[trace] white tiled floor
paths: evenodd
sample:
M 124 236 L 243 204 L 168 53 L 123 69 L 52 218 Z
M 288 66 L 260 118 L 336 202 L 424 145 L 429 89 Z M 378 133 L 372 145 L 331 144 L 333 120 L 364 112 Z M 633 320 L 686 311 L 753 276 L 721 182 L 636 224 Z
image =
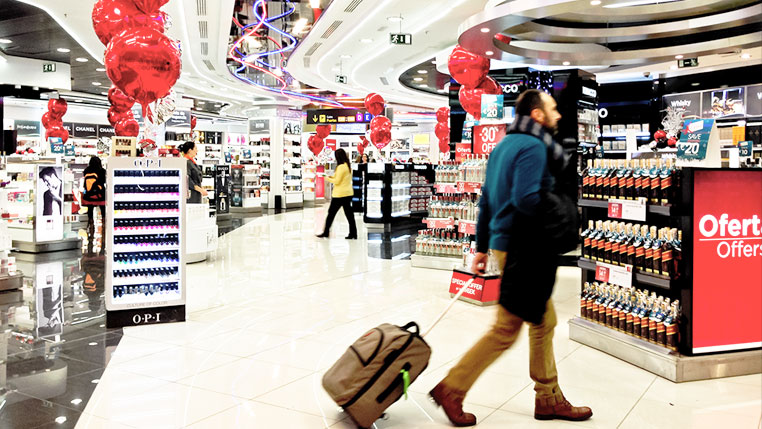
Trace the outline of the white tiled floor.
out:
M 320 386 L 322 374 L 356 337 L 381 322 L 403 324 L 413 319 L 425 328 L 448 302 L 449 272 L 411 268 L 410 262 L 368 259 L 366 241 L 344 241 L 348 226 L 341 219 L 329 241 L 313 237 L 324 216 L 324 207 L 260 218 L 220 239 L 219 251 L 208 261 L 188 266 L 188 323 L 128 328 L 77 427 L 82 428 L 353 428 Z M 705 428 L 762 429 L 762 375 L 675 385 L 629 364 L 569 340 L 567 320 L 578 312 L 579 270 L 562 267 L 554 295 L 559 322 L 554 339 L 561 384 L 569 400 L 593 407 L 593 419 L 578 423 L 542 422 L 532 419 L 534 391 L 528 375 L 528 344 L 525 331 L 512 349 L 500 358 L 479 380 L 467 398 L 467 409 L 478 415 L 479 427 L 564 428 Z M 428 339 L 434 351 L 427 371 L 412 385 L 410 397 L 393 405 L 377 428 L 450 428 L 444 414 L 426 399 L 426 394 L 490 324 L 496 310 L 458 303 Z

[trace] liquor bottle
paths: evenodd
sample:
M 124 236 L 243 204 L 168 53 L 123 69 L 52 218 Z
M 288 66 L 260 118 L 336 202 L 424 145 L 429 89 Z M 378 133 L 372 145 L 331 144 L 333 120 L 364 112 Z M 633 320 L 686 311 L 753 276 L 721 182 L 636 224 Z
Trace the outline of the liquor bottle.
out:
M 609 253 L 610 263 L 614 265 L 619 265 L 619 251 L 624 224 L 621 222 L 614 222 L 612 229 L 611 244 L 611 249 Z
M 635 241 L 639 230 L 639 226 L 639 224 L 631 225 L 629 232 L 628 232 L 626 253 L 627 251 L 626 260 L 626 264 L 634 267 L 636 250 L 635 249 Z
M 660 170 L 659 174 L 660 180 L 661 193 L 660 198 L 660 204 L 664 205 L 668 205 L 672 203 L 672 176 L 674 172 L 673 165 L 673 159 L 670 157 Z
M 642 160 L 641 167 L 641 186 L 640 193 L 639 197 L 645 198 L 647 202 L 650 201 L 650 169 L 648 160 Z
M 653 250 L 654 240 L 656 239 L 657 231 L 656 226 L 651 226 L 646 237 L 644 244 L 645 255 L 644 262 L 642 269 L 649 273 L 653 273 Z
M 659 275 L 661 274 L 661 270 L 662 248 L 664 242 L 665 236 L 665 228 L 663 228 L 658 231 L 657 239 L 653 242 L 652 247 L 653 251 L 652 272 Z
M 647 230 L 647 226 L 643 225 L 640 229 L 634 240 L 633 247 L 634 245 L 634 262 L 633 266 L 637 269 L 643 269 L 645 261 L 645 256 L 644 241 L 646 240 Z
M 673 237 L 676 236 L 677 238 L 671 243 L 673 248 L 673 265 L 672 278 L 676 279 L 680 276 L 682 267 L 682 231 L 675 228 L 673 228 Z
M 661 252 L 660 274 L 667 277 L 671 278 L 673 271 L 672 248 L 673 250 L 672 242 L 674 238 L 673 235 L 673 230 L 666 229 L 666 236 L 662 243 Z
M 608 183 L 607 190 L 606 194 L 604 198 L 606 199 L 613 198 L 617 198 L 618 184 L 618 180 L 617 176 L 619 169 L 617 165 L 614 160 L 610 160 L 609 164 L 610 166 L 608 176 Z
M 601 314 L 602 314 L 603 304 L 605 300 L 605 286 L 599 287 L 597 296 L 593 306 L 594 309 L 592 317 L 595 322 L 600 323 L 602 319 Z M 605 321 L 605 309 L 603 312 L 603 318 Z
M 627 303 L 625 307 L 625 327 L 624 331 L 628 334 L 632 335 L 633 331 L 633 311 L 635 307 L 637 298 L 635 294 L 633 294 L 631 290 L 628 290 L 628 294 Z
M 604 160 L 600 160 L 600 166 L 596 169 L 595 186 L 595 199 L 603 199 L 603 178 L 605 174 Z
M 635 180 L 634 175 L 634 168 L 635 160 L 627 160 L 626 163 L 625 177 L 624 199 L 628 199 L 630 200 L 634 199 Z
M 589 282 L 585 282 L 582 293 L 580 299 L 580 317 L 587 319 L 587 307 L 586 305 L 588 296 L 591 292 L 591 286 Z
M 595 320 L 597 316 L 595 312 L 597 311 L 596 302 L 598 298 L 600 291 L 600 286 L 596 281 L 592 286 L 592 294 L 588 298 L 586 305 L 587 305 L 587 315 L 589 320 Z
M 620 288 L 615 287 L 614 299 L 611 305 L 611 321 L 610 325 L 612 329 L 619 330 L 619 319 L 620 317 L 622 292 Z
M 646 292 L 643 297 L 644 303 L 641 309 L 639 314 L 640 318 L 640 335 L 639 335 L 642 339 L 647 341 L 649 337 L 649 324 L 650 314 L 653 304 L 653 302 Z
M 582 173 L 582 198 L 589 198 L 589 185 L 592 171 L 593 167 L 593 160 L 589 159 L 587 162 L 587 167 Z
M 652 204 L 661 204 L 661 187 L 660 182 L 661 160 L 651 159 L 651 167 L 649 172 L 650 182 L 649 202 Z
M 581 237 L 583 241 L 582 252 L 582 258 L 590 258 L 591 237 L 595 230 L 594 224 L 594 220 L 589 220 L 588 227 L 585 231 L 582 232 Z
M 666 346 L 673 351 L 677 351 L 679 337 L 678 333 L 679 307 L 679 301 L 675 300 L 672 304 L 668 315 L 665 319 Z
M 666 328 L 664 324 L 669 311 L 670 305 L 670 299 L 666 298 L 662 303 L 656 321 L 657 322 L 656 329 L 656 338 L 655 342 L 661 346 L 666 347 Z
M 632 160 L 633 164 L 633 175 L 632 173 L 633 181 L 633 188 L 631 194 L 633 200 L 637 199 L 641 196 L 642 184 L 642 170 L 640 166 L 640 160 Z
M 610 221 L 605 221 L 604 224 L 605 234 L 603 238 L 603 251 L 602 256 L 603 262 L 607 263 L 611 263 L 611 255 L 612 245 L 611 240 L 613 235 L 612 228 L 613 223 Z
M 617 190 L 617 198 L 621 199 L 625 199 L 626 195 L 625 191 L 626 189 L 627 175 L 628 170 L 627 167 L 627 162 L 627 160 L 620 161 L 620 168 L 617 174 L 618 189 Z
M 657 325 L 660 323 L 659 318 L 659 314 L 663 301 L 663 297 L 657 297 L 655 292 L 652 293 L 653 304 L 648 318 L 649 322 L 648 337 L 649 342 L 656 343 L 657 339 Z
M 607 326 L 611 327 L 612 317 L 612 309 L 611 307 L 614 300 L 613 291 L 613 286 L 609 285 L 607 287 L 606 298 L 603 304 L 603 318 L 602 323 Z
M 603 221 L 599 219 L 596 223 L 596 229 L 592 235 L 590 254 L 592 259 L 596 261 L 601 261 L 602 252 L 601 239 L 604 233 L 603 230 Z

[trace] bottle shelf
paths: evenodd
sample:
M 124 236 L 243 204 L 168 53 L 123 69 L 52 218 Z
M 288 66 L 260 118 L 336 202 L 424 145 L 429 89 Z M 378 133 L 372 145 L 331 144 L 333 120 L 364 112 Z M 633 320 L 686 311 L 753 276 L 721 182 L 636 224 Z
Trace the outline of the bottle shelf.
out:
M 642 285 L 648 285 L 667 290 L 671 290 L 674 283 L 672 279 L 659 275 L 648 273 L 638 269 L 635 269 L 633 280 Z M 580 258 L 577 264 L 580 269 L 591 271 L 596 271 L 596 262 L 587 258 Z
M 667 205 L 647 204 L 647 212 L 658 215 L 667 216 L 671 216 L 675 215 L 677 211 L 675 207 L 671 205 Z M 582 207 L 597 208 L 608 208 L 608 200 L 601 200 L 595 199 L 583 198 L 578 200 L 578 206 Z

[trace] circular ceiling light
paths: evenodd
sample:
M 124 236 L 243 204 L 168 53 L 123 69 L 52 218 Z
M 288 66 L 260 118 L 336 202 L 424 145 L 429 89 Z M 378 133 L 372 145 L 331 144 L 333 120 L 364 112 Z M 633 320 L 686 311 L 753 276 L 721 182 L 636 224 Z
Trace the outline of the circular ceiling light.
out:
M 426 74 L 429 72 L 426 70 L 420 69 L 422 70 L 418 70 L 416 71 L 420 74 Z
M 743 53 L 741 56 L 742 59 L 747 60 L 745 59 L 749 59 L 751 58 L 751 54 L 747 53 Z
M 569 66 L 570 64 L 570 62 L 568 61 L 564 61 L 562 64 L 565 66 Z
M 373 40 L 369 38 L 364 38 L 360 40 L 360 42 L 365 44 L 369 44 L 373 42 Z
M 96 68 L 96 71 L 101 72 L 105 72 L 106 70 L 105 68 L 99 67 L 101 68 Z
M 418 82 L 423 81 L 423 78 L 419 77 L 415 77 L 413 80 Z
M 101 83 L 96 81 L 97 82 L 92 82 L 92 85 L 95 86 L 99 86 L 103 85 Z
M 492 51 L 486 51 L 485 54 L 489 56 L 493 55 L 495 53 Z
M 63 53 L 69 53 L 70 51 L 70 49 L 66 48 L 58 48 L 57 51 Z
M 426 84 L 421 84 L 417 86 L 420 86 L 418 87 L 425 88 L 429 86 Z
M 400 16 L 392 16 L 387 18 L 387 20 L 390 22 L 400 22 L 404 19 Z
M 8 39 L 2 38 L 4 39 L 0 39 L 0 44 L 9 44 L 13 42 L 9 39 Z
M 684 58 L 684 56 L 679 54 L 680 55 L 676 55 L 675 58 L 675 59 L 679 59 L 677 60 Z
M 348 59 L 352 58 L 352 56 L 347 54 L 344 54 L 339 57 L 343 59 Z
M 600 5 L 601 4 L 601 0 L 593 0 L 589 2 L 591 3 L 590 4 L 594 6 Z
M 483 33 L 487 33 L 491 30 L 489 28 L 485 27 L 483 28 L 481 28 L 481 32 Z
M 79 57 L 75 59 L 77 60 L 75 61 L 83 63 L 90 61 L 87 58 L 83 57 Z

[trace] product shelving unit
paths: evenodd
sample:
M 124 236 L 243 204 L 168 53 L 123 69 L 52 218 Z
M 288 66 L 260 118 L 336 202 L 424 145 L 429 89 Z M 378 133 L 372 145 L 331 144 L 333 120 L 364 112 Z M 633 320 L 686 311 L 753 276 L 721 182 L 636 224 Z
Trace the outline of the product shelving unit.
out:
M 675 382 L 741 375 L 757 372 L 759 367 L 750 363 L 762 359 L 762 343 L 746 342 L 734 340 L 734 332 L 743 331 L 746 324 L 710 313 L 704 308 L 723 287 L 723 283 L 705 279 L 706 275 L 694 274 L 700 269 L 722 270 L 713 261 L 728 261 L 719 255 L 723 244 L 733 240 L 699 238 L 700 219 L 706 218 L 708 209 L 712 213 L 733 213 L 734 209 L 727 201 L 739 201 L 732 197 L 721 202 L 707 197 L 707 189 L 714 185 L 713 198 L 720 198 L 716 191 L 724 187 L 719 183 L 725 180 L 746 183 L 762 182 L 762 171 L 758 169 L 710 169 L 682 168 L 680 175 L 681 188 L 676 190 L 676 201 L 671 205 L 662 206 L 649 204 L 646 211 L 646 223 L 650 225 L 675 227 L 683 231 L 682 250 L 677 273 L 671 277 L 633 270 L 632 285 L 681 302 L 681 313 L 678 320 L 679 335 L 678 351 L 672 351 L 664 347 L 580 317 L 572 318 L 569 323 L 570 338 L 619 358 Z M 582 199 L 578 202 L 582 210 L 583 229 L 587 224 L 587 219 L 604 220 L 608 218 L 608 201 Z M 581 258 L 577 264 L 582 270 L 582 284 L 595 281 L 597 262 L 587 258 Z M 734 266 L 741 272 L 746 269 L 753 273 L 756 260 L 740 256 Z M 748 275 L 742 275 L 734 284 L 734 290 L 754 288 L 753 281 Z M 720 302 L 716 302 L 718 312 L 727 307 L 732 314 L 733 309 Z M 723 323 L 722 333 L 711 331 L 717 323 Z M 704 306 L 700 310 L 696 306 L 696 300 L 701 300 Z M 738 276 L 735 272 L 726 272 L 723 277 Z M 708 345 L 707 338 L 715 340 L 717 344 Z M 756 298 L 738 297 L 742 300 Z M 738 174 L 745 175 L 739 181 Z M 699 189 L 699 177 L 703 180 Z M 751 197 L 759 199 L 759 193 Z
M 365 176 L 364 191 L 364 221 L 368 224 L 381 224 L 390 225 L 394 223 L 399 223 L 404 221 L 418 223 L 423 215 L 422 211 L 411 212 L 412 191 L 414 184 L 410 182 L 413 175 L 417 177 L 425 177 L 428 181 L 427 185 L 433 182 L 433 170 L 431 164 L 385 164 L 374 163 L 368 164 Z M 420 187 L 417 183 L 416 190 Z
M 294 134 L 284 133 L 283 183 L 283 189 L 285 196 L 285 204 L 287 208 L 304 207 L 305 193 L 303 188 L 302 175 L 302 167 L 301 154 L 302 150 L 300 140 L 302 134 Z
M 139 158 L 122 157 L 109 159 L 107 184 L 108 188 L 107 195 L 108 211 L 114 215 L 107 217 L 106 297 L 107 323 L 108 328 L 179 321 L 185 321 L 186 206 L 185 191 L 187 187 L 186 160 L 174 158 Z
M 261 191 L 262 185 L 260 180 L 262 167 L 256 164 L 239 164 L 232 166 L 231 172 L 232 196 L 230 211 L 234 213 L 247 213 L 262 212 L 262 207 Z
M 252 162 L 259 167 L 260 175 L 260 199 L 262 207 L 267 207 L 268 198 L 271 187 L 271 162 L 270 152 L 271 148 L 270 141 L 270 136 L 259 133 L 250 135 L 250 139 L 249 146 L 252 152 Z

